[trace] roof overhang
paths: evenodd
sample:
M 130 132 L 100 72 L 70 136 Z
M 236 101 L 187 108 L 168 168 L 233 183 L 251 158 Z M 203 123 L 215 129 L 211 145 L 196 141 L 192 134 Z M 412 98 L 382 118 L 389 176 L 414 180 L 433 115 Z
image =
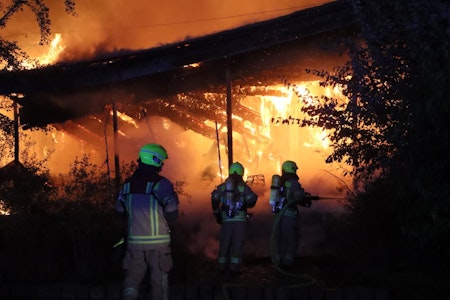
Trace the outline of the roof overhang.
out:
M 191 65 L 202 64 L 210 68 L 226 58 L 232 58 L 315 36 L 351 27 L 354 23 L 352 7 L 345 1 L 335 1 L 330 3 L 296 12 L 286 16 L 245 26 L 239 28 L 155 48 L 127 53 L 112 53 L 111 56 L 93 61 L 86 61 L 71 63 L 63 63 L 36 69 L 14 72 L 0 71 L 0 94 L 7 95 L 13 93 L 18 93 L 27 95 L 40 94 L 65 94 L 73 92 L 79 92 L 81 88 L 90 91 L 96 88 L 108 88 L 114 84 L 120 84 L 172 72 L 180 72 L 180 76 L 188 76 L 193 73 Z
M 328 56 L 339 56 L 333 45 L 340 43 L 333 37 L 354 32 L 353 8 L 345 1 L 336 1 L 316 7 L 296 12 L 286 16 L 206 36 L 146 50 L 115 54 L 98 60 L 59 64 L 37 69 L 15 72 L 0 72 L 0 94 L 7 95 L 14 93 L 26 96 L 17 100 L 21 105 L 21 122 L 27 127 L 43 126 L 103 113 L 107 105 L 120 102 L 120 109 L 135 118 L 147 114 L 156 114 L 168 117 L 179 124 L 183 121 L 190 123 L 189 127 L 203 134 L 211 130 L 202 128 L 205 120 L 225 121 L 225 115 L 220 113 L 226 106 L 226 68 L 232 72 L 232 84 L 235 90 L 240 90 L 232 96 L 267 93 L 266 85 L 282 83 L 282 78 L 307 78 L 306 68 L 321 68 L 320 62 L 324 59 L 317 50 L 317 45 L 329 47 Z M 253 122 L 258 120 L 259 115 L 242 106 L 236 101 L 233 113 Z M 257 86 L 261 88 L 256 90 L 248 88 Z M 216 95 L 210 99 L 206 93 Z

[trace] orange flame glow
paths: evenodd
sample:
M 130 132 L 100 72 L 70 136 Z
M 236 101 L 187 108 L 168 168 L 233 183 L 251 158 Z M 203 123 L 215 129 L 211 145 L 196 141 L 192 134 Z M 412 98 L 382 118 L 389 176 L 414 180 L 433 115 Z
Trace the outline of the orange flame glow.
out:
M 3 201 L 1 199 L 0 201 L 0 215 L 10 215 L 10 210 L 8 210 L 5 206 Z
M 60 33 L 57 33 L 52 41 L 51 41 L 49 50 L 46 54 L 38 58 L 39 62 L 43 65 L 49 65 L 57 61 L 60 54 L 64 51 L 65 47 L 65 46 L 62 45 L 62 38 Z
M 36 58 L 36 60 L 32 62 L 28 61 L 24 61 L 22 62 L 22 66 L 26 69 L 33 69 L 37 67 L 39 65 L 43 66 L 50 65 L 58 61 L 58 58 L 65 48 L 66 47 L 61 44 L 62 39 L 61 34 L 57 33 L 51 42 L 49 48 L 45 54 L 43 54 Z

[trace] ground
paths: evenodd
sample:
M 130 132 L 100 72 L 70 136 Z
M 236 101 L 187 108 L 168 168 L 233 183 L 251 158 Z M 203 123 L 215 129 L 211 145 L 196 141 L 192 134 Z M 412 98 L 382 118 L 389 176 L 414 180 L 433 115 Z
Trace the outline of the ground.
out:
M 288 286 L 292 287 L 313 286 L 328 288 L 363 287 L 392 291 L 403 294 L 426 295 L 436 297 L 435 299 L 450 299 L 450 277 L 425 275 L 418 272 L 412 272 L 405 268 L 399 267 L 395 269 L 389 268 L 384 263 L 361 259 L 356 260 L 351 257 L 341 258 L 330 256 L 321 256 L 317 257 L 299 257 L 291 270 L 283 270 L 274 265 L 270 258 L 246 258 L 245 262 L 239 275 L 222 274 L 217 271 L 215 263 L 210 261 L 196 262 L 192 260 L 182 268 L 174 268 L 173 282 L 182 281 L 186 284 L 198 284 L 215 285 L 222 283 L 256 286 Z

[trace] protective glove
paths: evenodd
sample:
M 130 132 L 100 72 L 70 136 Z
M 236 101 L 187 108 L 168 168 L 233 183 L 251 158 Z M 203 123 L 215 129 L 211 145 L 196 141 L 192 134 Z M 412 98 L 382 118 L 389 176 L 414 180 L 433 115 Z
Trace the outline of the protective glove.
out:
M 218 213 L 214 213 L 214 218 L 215 216 L 216 222 L 217 224 L 221 224 L 222 222 L 222 218 L 220 212 Z
M 310 207 L 312 203 L 310 198 L 309 197 L 305 197 L 300 201 L 299 205 L 305 207 Z
M 309 199 L 306 199 L 306 202 L 305 207 L 311 207 L 312 201 L 311 203 L 311 199 L 307 198 Z
M 274 215 L 279 213 L 280 210 L 278 206 L 274 205 L 272 207 L 272 212 Z

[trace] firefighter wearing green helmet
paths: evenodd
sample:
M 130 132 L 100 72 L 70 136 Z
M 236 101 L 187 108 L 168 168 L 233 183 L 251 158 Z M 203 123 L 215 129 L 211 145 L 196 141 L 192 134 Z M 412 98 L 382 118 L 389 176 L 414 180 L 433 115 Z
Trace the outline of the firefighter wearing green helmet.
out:
M 299 181 L 299 176 L 297 175 L 298 165 L 293 161 L 287 160 L 282 163 L 282 176 L 276 174 L 272 176 L 272 181 L 270 203 L 273 213 L 276 217 L 274 224 L 274 240 L 271 242 L 274 243 L 274 250 L 273 257 L 277 265 L 284 268 L 288 268 L 293 266 L 299 242 L 299 213 L 298 206 L 310 207 L 311 203 L 305 196 L 305 192 Z
M 217 186 L 211 194 L 211 199 L 213 214 L 217 223 L 221 225 L 220 232 L 220 243 L 217 261 L 221 272 L 229 271 L 233 274 L 239 274 L 242 261 L 245 239 L 246 241 L 247 217 L 247 209 L 255 206 L 257 201 L 257 196 L 243 180 L 244 168 L 242 164 L 238 162 L 233 162 L 229 168 L 229 175 L 225 182 Z
M 127 220 L 126 253 L 123 262 L 125 272 L 123 287 L 122 299 L 131 300 L 137 299 L 139 294 L 139 287 L 147 271 L 149 270 L 152 299 L 169 299 L 168 274 L 172 267 L 172 259 L 170 245 L 171 240 L 169 223 L 178 217 L 178 210 L 179 200 L 172 183 L 166 178 L 160 175 L 164 162 L 168 157 L 166 149 L 158 144 L 146 144 L 140 149 L 137 168 L 130 178 L 126 179 L 119 193 L 115 207 L 117 211 L 124 214 Z

